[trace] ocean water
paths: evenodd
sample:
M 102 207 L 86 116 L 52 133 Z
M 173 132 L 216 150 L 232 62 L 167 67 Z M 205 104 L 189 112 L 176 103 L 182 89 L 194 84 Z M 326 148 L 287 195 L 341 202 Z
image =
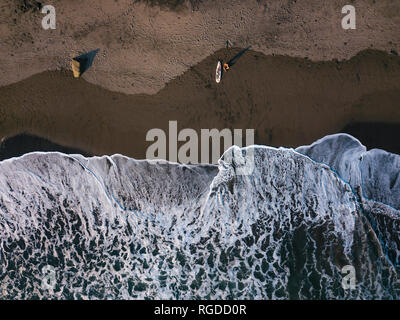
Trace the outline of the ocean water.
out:
M 309 146 L 290 149 L 255 146 L 239 149 L 242 156 L 253 153 L 250 174 L 241 174 L 238 165 L 241 156 L 228 157 L 226 153 L 217 165 L 180 165 L 176 163 L 134 160 L 120 155 L 86 158 L 82 156 L 57 153 L 33 153 L 0 162 L 0 298 L 5 299 L 320 299 L 400 299 L 399 261 L 400 156 L 377 150 L 366 151 L 359 141 L 348 135 L 327 136 Z M 354 287 L 343 286 L 347 274 L 342 269 L 347 266 L 354 271 Z

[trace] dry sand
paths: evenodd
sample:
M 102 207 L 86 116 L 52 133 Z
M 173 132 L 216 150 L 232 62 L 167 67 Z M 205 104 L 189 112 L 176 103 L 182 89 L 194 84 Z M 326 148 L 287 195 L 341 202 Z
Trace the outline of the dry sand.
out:
M 355 1 L 331 0 L 172 0 L 150 0 L 146 1 L 124 0 L 57 0 L 47 1 L 25 0 L 2 0 L 0 6 L 0 86 L 16 82 L 43 71 L 67 69 L 70 65 L 70 58 L 86 51 L 100 49 L 91 72 L 86 73 L 84 77 L 87 81 L 111 90 L 130 94 L 141 93 L 155 94 L 166 83 L 225 46 L 226 39 L 238 48 L 252 45 L 254 50 L 267 55 L 276 54 L 308 58 L 315 61 L 338 59 L 348 59 L 365 49 L 372 48 L 389 52 L 393 50 L 400 52 L 400 0 L 359 0 Z M 41 26 L 42 15 L 39 3 L 53 5 L 56 9 L 56 30 L 44 30 Z M 341 26 L 342 8 L 347 3 L 356 7 L 357 30 L 343 30 Z M 146 3 L 184 3 L 177 6 L 150 6 Z
M 256 143 L 277 146 L 296 146 L 309 143 L 327 134 L 338 132 L 347 125 L 356 122 L 400 123 L 400 56 L 372 50 L 363 51 L 347 61 L 313 62 L 307 59 L 282 56 L 269 56 L 250 50 L 244 54 L 224 77 L 222 83 L 218 85 L 214 82 L 215 62 L 219 59 L 226 59 L 235 55 L 240 48 L 228 49 L 221 49 L 167 84 L 164 89 L 153 95 L 140 94 L 130 95 L 110 91 L 81 79 L 73 79 L 70 71 L 46 71 L 14 84 L 0 88 L 0 136 L 11 136 L 22 131 L 50 139 L 56 143 L 80 149 L 95 154 L 108 154 L 119 153 L 138 158 L 144 158 L 146 149 L 151 144 L 145 141 L 147 130 L 154 128 L 161 128 L 167 131 L 169 120 L 178 120 L 178 129 L 189 127 L 198 131 L 202 128 L 256 128 Z

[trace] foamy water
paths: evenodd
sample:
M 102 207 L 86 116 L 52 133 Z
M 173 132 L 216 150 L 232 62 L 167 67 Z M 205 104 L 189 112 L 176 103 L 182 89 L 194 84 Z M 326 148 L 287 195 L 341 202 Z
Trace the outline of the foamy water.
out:
M 398 172 L 399 156 L 378 151 L 366 152 L 358 141 L 346 134 L 324 138 L 311 146 L 292 149 L 278 149 L 260 146 L 244 148 L 242 152 L 254 150 L 254 169 L 251 175 L 239 175 L 233 159 L 222 157 L 219 166 L 206 165 L 188 166 L 165 162 L 139 161 L 121 156 L 85 158 L 78 155 L 69 156 L 59 153 L 35 153 L 0 162 L 0 298 L 109 299 L 190 299 L 194 298 L 215 299 L 394 299 L 400 298 L 399 273 Z M 356 274 L 356 288 L 344 290 L 342 268 L 347 265 L 353 266 Z M 56 273 L 52 289 L 43 286 L 42 268 L 50 265 Z M 363 160 L 359 156 L 354 150 L 359 150 Z

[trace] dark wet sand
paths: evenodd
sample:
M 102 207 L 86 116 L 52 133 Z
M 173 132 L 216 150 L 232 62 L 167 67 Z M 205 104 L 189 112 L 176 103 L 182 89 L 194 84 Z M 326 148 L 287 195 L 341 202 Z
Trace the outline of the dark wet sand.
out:
M 70 71 L 55 71 L 38 74 L 20 82 L 0 88 L 0 137 L 8 137 L 24 132 L 48 139 L 57 144 L 81 150 L 91 154 L 111 154 L 118 153 L 137 158 L 145 158 L 146 149 L 152 143 L 144 141 L 147 131 L 153 128 L 161 128 L 167 131 L 169 120 L 178 120 L 178 130 L 189 127 L 198 131 L 202 128 L 256 128 L 255 142 L 259 144 L 293 147 L 310 143 L 325 135 L 339 132 L 348 125 L 354 123 L 365 123 L 363 130 L 369 131 L 368 123 L 387 123 L 395 125 L 400 123 L 400 58 L 394 55 L 372 50 L 363 51 L 348 61 L 314 62 L 304 59 L 281 56 L 267 56 L 250 50 L 239 59 L 219 85 L 214 82 L 215 65 L 218 59 L 228 60 L 241 49 L 220 50 L 166 85 L 164 89 L 154 95 L 127 95 L 110 91 L 89 83 L 82 79 L 73 79 Z M 387 139 L 397 139 L 398 134 Z
M 2 160 L 20 156 L 27 153 L 37 151 L 45 152 L 56 151 L 61 152 L 67 154 L 81 154 L 85 156 L 91 156 L 86 152 L 78 149 L 67 147 L 54 143 L 47 139 L 27 134 L 18 134 L 18 135 L 5 139 L 0 144 L 0 161 Z

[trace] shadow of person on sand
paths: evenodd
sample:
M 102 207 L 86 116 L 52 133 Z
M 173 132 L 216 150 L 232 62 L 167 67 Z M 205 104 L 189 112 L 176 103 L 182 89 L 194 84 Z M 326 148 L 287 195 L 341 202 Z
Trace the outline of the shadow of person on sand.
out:
M 221 77 L 221 81 L 225 73 L 228 72 L 230 69 L 245 52 L 251 48 L 251 46 L 248 46 L 248 47 L 242 50 L 238 53 L 232 58 L 229 61 L 225 63 L 221 60 L 219 60 L 219 61 L 223 67 L 222 68 Z M 229 41 L 226 41 L 226 48 L 228 51 L 230 45 Z
M 72 59 L 79 62 L 79 70 L 80 76 L 87 70 L 91 67 L 92 64 L 95 57 L 99 51 L 99 49 L 95 49 L 95 50 L 90 51 L 74 58 Z
M 251 48 L 251 46 L 248 46 L 248 47 L 242 50 L 233 57 L 228 62 L 224 63 L 220 59 L 220 61 L 223 66 L 223 68 L 221 76 L 221 80 L 222 80 L 224 73 L 228 72 L 230 69 L 245 52 Z M 226 45 L 227 50 L 229 46 L 229 42 L 227 40 Z M 226 64 L 228 66 L 225 68 Z
M 244 49 L 237 54 L 231 59 L 227 62 L 227 63 L 229 67 L 229 68 L 233 66 L 237 61 L 245 52 L 251 48 L 251 46 L 248 46 L 248 47 Z

